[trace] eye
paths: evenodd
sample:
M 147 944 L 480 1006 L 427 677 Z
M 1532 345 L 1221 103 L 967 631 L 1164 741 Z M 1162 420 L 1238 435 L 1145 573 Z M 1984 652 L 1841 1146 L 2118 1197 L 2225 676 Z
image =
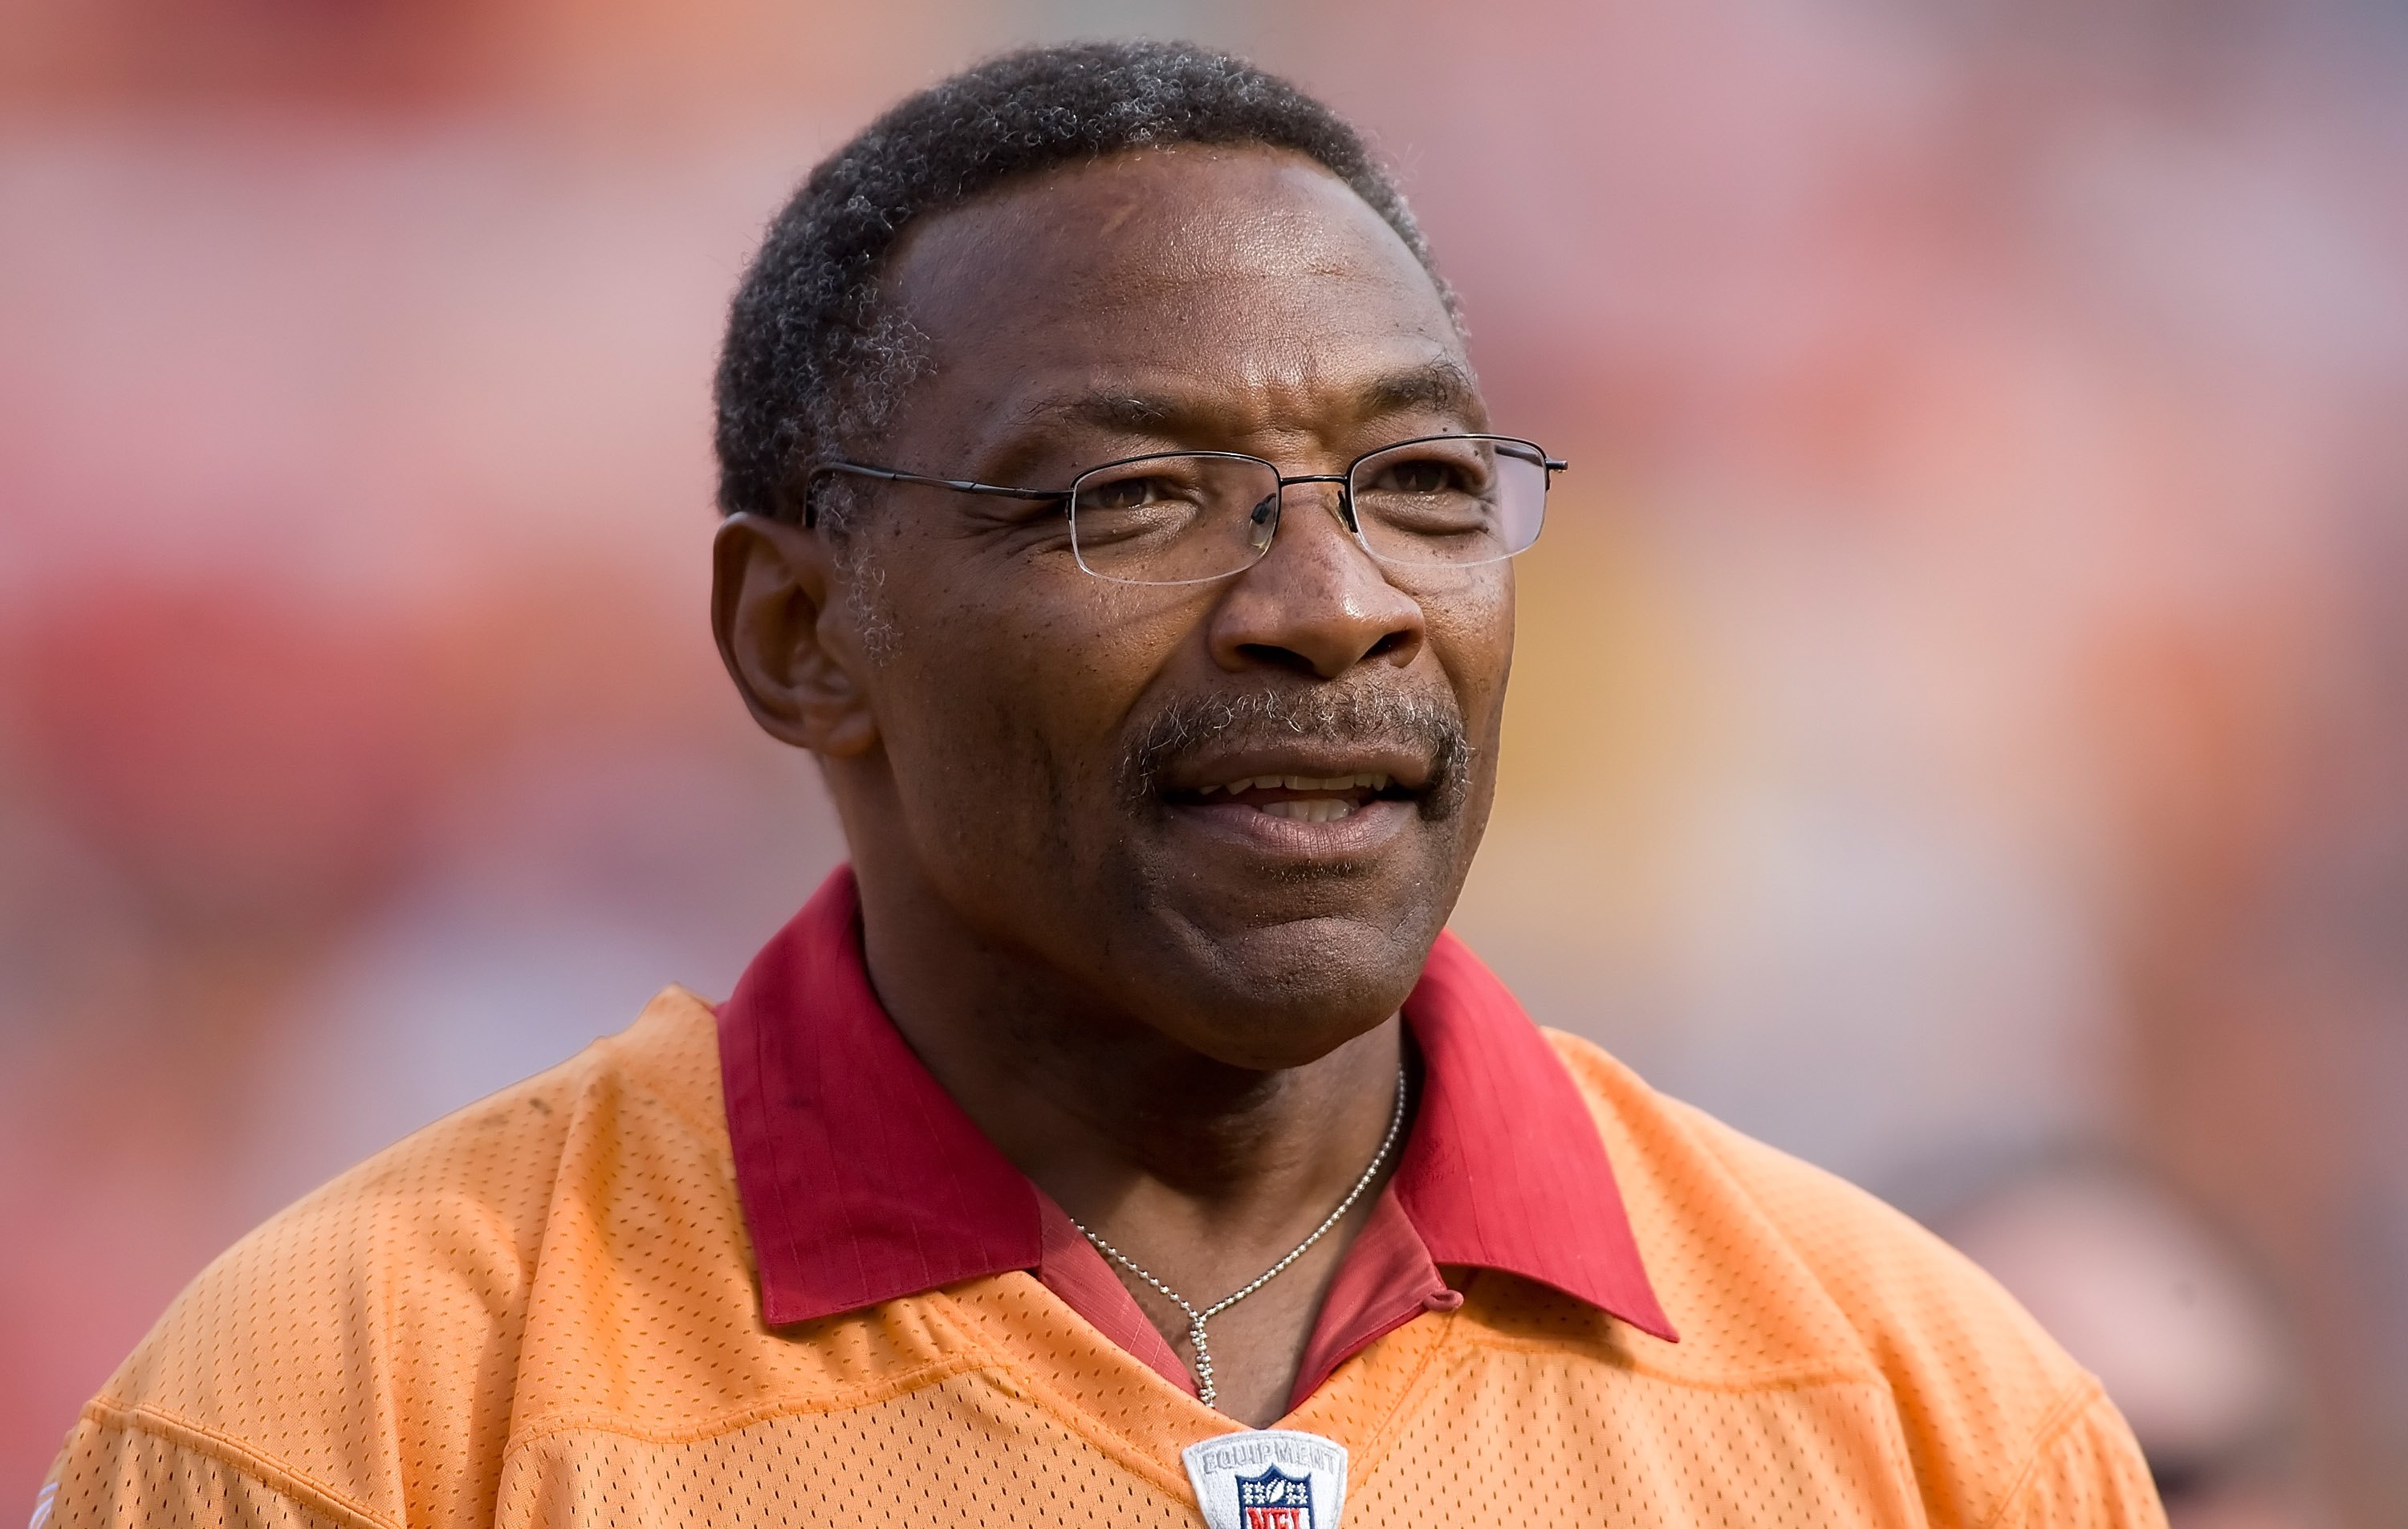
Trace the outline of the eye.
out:
M 1377 552 L 1393 553 L 1402 545 L 1390 538 L 1399 536 L 1419 541 L 1484 536 L 1492 531 L 1495 514 L 1495 462 L 1484 441 L 1445 440 L 1410 443 L 1362 463 L 1355 471 L 1354 500 L 1357 513 Z
M 1155 545 L 1185 535 L 1209 517 L 1215 496 L 1217 462 L 1192 457 L 1166 456 L 1103 470 L 1080 479 L 1075 488 L 1071 520 L 1074 544 L 1091 555 L 1107 546 L 1120 546 L 1124 556 L 1140 545 Z
M 1457 464 L 1440 460 L 1419 459 L 1399 461 L 1383 465 L 1370 487 L 1378 491 L 1409 494 L 1430 494 L 1463 491 L 1467 486 L 1463 473 Z
M 1487 492 L 1495 473 L 1484 453 L 1473 448 L 1418 447 L 1371 461 L 1357 471 L 1356 493 L 1388 497 L 1421 498 L 1465 495 L 1481 496 Z
M 1080 508 L 1096 511 L 1121 511 L 1136 509 L 1172 497 L 1175 492 L 1174 486 L 1164 478 L 1146 476 L 1132 476 L 1101 482 L 1091 482 L 1082 486 L 1079 497 Z

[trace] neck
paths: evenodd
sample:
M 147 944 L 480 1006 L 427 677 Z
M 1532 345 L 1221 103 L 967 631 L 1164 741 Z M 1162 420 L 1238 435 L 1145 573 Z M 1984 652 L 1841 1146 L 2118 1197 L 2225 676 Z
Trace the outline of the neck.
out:
M 1270 1071 L 1234 1066 L 1204 1055 L 1098 996 L 1068 975 L 973 928 L 917 879 L 862 876 L 867 971 L 882 1005 L 932 1074 L 997 1147 L 1073 1217 L 1142 1256 L 1153 1251 L 1206 1287 L 1233 1270 L 1247 1278 L 1318 1222 L 1363 1173 L 1389 1126 L 1403 1049 L 1401 1022 L 1393 1015 L 1307 1065 Z

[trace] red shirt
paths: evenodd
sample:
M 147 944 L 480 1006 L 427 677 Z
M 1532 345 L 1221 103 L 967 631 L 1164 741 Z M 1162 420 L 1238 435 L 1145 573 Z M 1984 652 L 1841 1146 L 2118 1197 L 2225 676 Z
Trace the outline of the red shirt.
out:
M 739 1193 L 758 1265 L 764 1321 L 774 1326 L 830 1316 L 963 1280 L 1026 1269 L 1103 1335 L 1193 1394 L 1193 1379 L 1112 1270 L 1060 1209 L 992 1144 L 919 1061 L 879 1005 L 865 970 L 857 889 L 850 867 L 840 867 L 755 958 L 718 1013 L 722 1074 Z M 1423 1062 L 1422 1090 L 1397 1169 L 1335 1273 L 1289 1398 L 1292 1409 L 1354 1353 L 1425 1309 L 1444 1309 L 1461 1300 L 1440 1275 L 1440 1265 L 1491 1268 L 1541 1282 L 1666 1340 L 1676 1337 L 1647 1279 L 1597 1126 L 1559 1058 L 1501 983 L 1453 936 L 1441 934 L 1402 1014 Z

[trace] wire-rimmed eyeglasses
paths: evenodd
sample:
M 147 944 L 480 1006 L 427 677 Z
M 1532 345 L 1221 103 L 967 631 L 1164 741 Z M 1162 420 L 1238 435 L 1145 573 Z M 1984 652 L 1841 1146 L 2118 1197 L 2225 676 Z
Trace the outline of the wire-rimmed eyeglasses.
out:
M 1123 459 L 1084 470 L 1062 490 L 1030 489 L 931 476 L 838 460 L 817 462 L 806 476 L 804 524 L 815 522 L 811 491 L 822 474 L 834 473 L 1059 505 L 1068 518 L 1073 555 L 1085 572 L 1112 581 L 1141 584 L 1182 584 L 1226 578 L 1246 569 L 1268 551 L 1279 527 L 1283 493 L 1290 485 L 1324 483 L 1338 485 L 1337 516 L 1370 557 L 1383 563 L 1410 567 L 1466 567 L 1498 562 L 1524 550 L 1538 539 L 1552 476 L 1569 466 L 1526 439 L 1494 435 L 1442 435 L 1408 439 L 1367 452 L 1338 475 L 1284 475 L 1266 459 L 1226 451 L 1160 452 Z

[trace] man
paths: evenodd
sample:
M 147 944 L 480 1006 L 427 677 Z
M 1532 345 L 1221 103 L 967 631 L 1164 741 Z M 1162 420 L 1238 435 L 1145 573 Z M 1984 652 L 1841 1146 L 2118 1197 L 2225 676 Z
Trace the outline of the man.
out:
M 1237 62 L 1183 47 L 1111 44 L 999 59 L 904 103 L 818 168 L 773 228 L 736 299 L 719 381 L 723 509 L 712 619 L 730 673 L 761 726 L 820 759 L 853 853 L 716 1009 L 671 989 L 626 1033 L 408 1139 L 272 1222 L 204 1274 L 84 1413 L 42 1508 L 56 1523 L 1151 1524 L 2142 1524 L 2159 1517 L 2129 1436 L 2097 1387 L 1970 1265 L 1865 1196 L 1658 1096 L 1591 1046 L 1537 1031 L 1473 956 L 1441 933 L 1487 815 L 1512 631 L 1511 556 L 1531 544 L 1557 462 L 1488 421 L 1448 294 L 1395 187 L 1328 110 Z

